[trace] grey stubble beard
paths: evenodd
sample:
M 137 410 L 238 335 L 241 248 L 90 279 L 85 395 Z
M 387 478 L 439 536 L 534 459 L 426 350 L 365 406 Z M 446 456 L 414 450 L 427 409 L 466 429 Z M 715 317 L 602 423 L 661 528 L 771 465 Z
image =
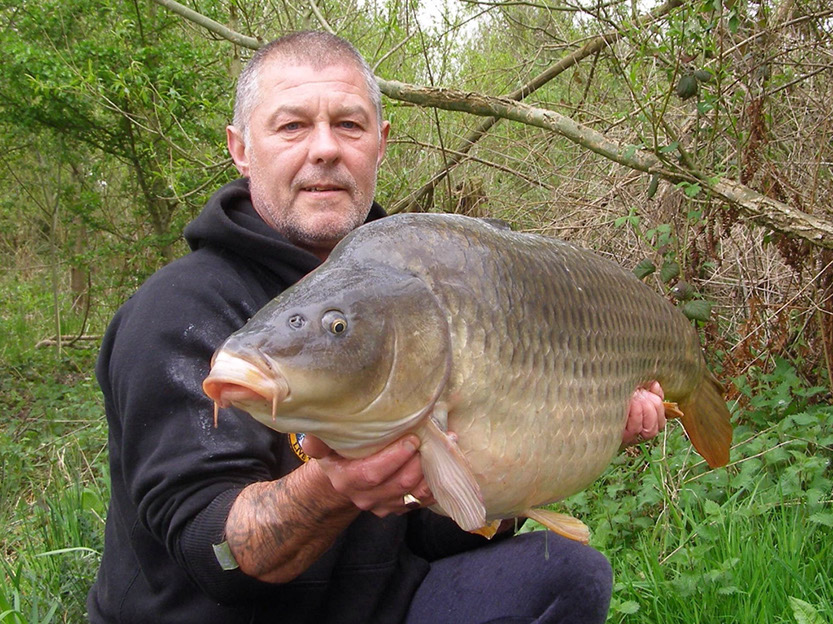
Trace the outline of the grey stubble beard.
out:
M 249 175 L 249 185 L 252 202 L 259 215 L 271 226 L 291 242 L 301 247 L 318 249 L 323 248 L 332 248 L 335 244 L 360 225 L 364 223 L 370 210 L 375 193 L 377 181 L 375 175 L 369 198 L 359 192 L 353 180 L 341 175 L 323 175 L 319 177 L 335 179 L 340 186 L 347 188 L 352 199 L 351 208 L 345 220 L 339 220 L 339 224 L 333 224 L 325 230 L 310 231 L 309 228 L 303 227 L 288 206 L 278 206 L 269 197 L 262 183 L 259 175 Z M 303 177 L 293 183 L 293 192 L 307 183 Z M 306 176 L 307 180 L 312 176 Z

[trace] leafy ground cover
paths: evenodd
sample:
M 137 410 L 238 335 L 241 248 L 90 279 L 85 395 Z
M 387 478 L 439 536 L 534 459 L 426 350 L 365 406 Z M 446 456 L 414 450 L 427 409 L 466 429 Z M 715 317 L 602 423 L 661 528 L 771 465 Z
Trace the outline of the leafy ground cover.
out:
M 601 548 L 610 553 L 619 576 L 611 616 L 612 622 L 795 622 L 799 624 L 833 622 L 833 518 L 831 457 L 833 446 L 833 407 L 812 401 L 821 390 L 802 388 L 790 367 L 781 362 L 774 374 L 763 376 L 754 396 L 754 407 L 739 413 L 732 462 L 726 469 L 708 471 L 696 457 L 690 458 L 680 431 L 670 431 L 661 443 L 645 451 L 645 463 L 624 461 L 588 494 L 583 506 L 592 507 L 590 500 L 604 488 L 617 494 L 595 505 L 595 515 L 602 518 Z

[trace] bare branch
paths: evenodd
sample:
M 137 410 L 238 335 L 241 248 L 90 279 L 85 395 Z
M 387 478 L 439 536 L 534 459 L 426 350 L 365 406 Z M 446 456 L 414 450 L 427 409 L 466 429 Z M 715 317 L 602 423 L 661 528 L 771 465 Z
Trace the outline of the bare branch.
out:
M 318 22 L 321 24 L 322 28 L 331 34 L 336 34 L 335 30 L 331 26 L 326 19 L 315 1 L 316 0 L 308 0 L 312 10 Z
M 539 89 L 568 69 L 576 65 L 587 57 L 599 54 L 602 50 L 622 38 L 622 31 L 613 30 L 589 39 L 578 49 L 569 54 L 536 76 L 526 84 L 505 96 L 508 99 L 520 101 Z M 404 212 L 418 210 L 423 204 L 423 198 L 434 190 L 441 180 L 455 167 L 465 160 L 466 156 L 476 143 L 482 139 L 498 121 L 498 117 L 485 120 L 467 136 L 455 150 L 456 154 L 449 158 L 444 167 L 433 175 L 425 185 L 391 207 L 391 213 Z M 684 4 L 684 0 L 669 0 L 636 21 L 638 25 L 643 26 L 665 15 L 671 10 Z M 394 97 L 387 93 L 388 97 Z
M 258 49 L 264 44 L 261 40 L 241 34 L 173 0 L 154 0 L 158 4 L 203 27 L 221 37 L 237 45 L 254 50 Z
M 672 182 L 696 182 L 717 196 L 733 204 L 753 222 L 783 234 L 801 238 L 821 247 L 833 248 L 833 223 L 793 208 L 783 203 L 763 195 L 737 182 L 725 179 L 715 180 L 698 171 L 669 171 L 654 154 L 610 140 L 600 133 L 554 111 L 534 107 L 505 98 L 499 98 L 447 89 L 420 87 L 397 82 L 378 79 L 382 90 L 390 97 L 420 105 L 490 117 L 498 117 L 553 131 L 599 155 L 627 167 L 648 173 L 655 173 Z
M 474 157 L 439 146 L 423 142 L 413 138 L 401 140 L 391 140 L 388 144 L 409 144 L 436 151 L 443 151 L 453 156 L 467 157 L 471 160 L 485 166 L 499 170 L 519 178 L 532 185 L 538 186 L 549 191 L 555 190 L 555 187 L 540 180 L 535 179 L 517 170 L 504 165 L 483 159 Z

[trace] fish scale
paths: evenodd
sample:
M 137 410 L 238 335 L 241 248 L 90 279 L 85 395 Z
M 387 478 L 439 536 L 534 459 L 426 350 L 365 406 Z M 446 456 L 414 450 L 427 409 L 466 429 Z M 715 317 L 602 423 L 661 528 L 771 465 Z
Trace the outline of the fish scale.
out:
M 515 392 L 493 406 L 486 404 L 469 404 L 450 420 L 448 427 L 454 431 L 461 419 L 469 423 L 459 441 L 464 454 L 469 454 L 473 440 L 494 439 L 491 443 L 481 441 L 478 448 L 493 448 L 492 453 L 482 455 L 473 464 L 474 473 L 483 481 L 493 480 L 489 472 L 497 459 L 509 456 L 534 458 L 551 454 L 567 461 L 537 468 L 533 487 L 523 487 L 529 479 L 528 471 L 517 470 L 514 482 L 501 481 L 501 487 L 493 496 L 489 490 L 484 491 L 486 507 L 519 513 L 543 501 L 536 499 L 542 490 L 551 501 L 554 482 L 559 484 L 561 498 L 575 492 L 598 476 L 597 462 L 606 464 L 619 443 L 624 425 L 624 404 L 638 381 L 631 379 L 621 379 L 619 392 L 608 398 L 610 384 L 617 380 L 610 378 L 606 359 L 590 348 L 594 331 L 584 310 L 588 294 L 575 280 L 588 279 L 587 270 L 565 270 L 563 257 L 547 258 L 536 245 L 519 246 L 525 257 L 515 253 L 489 255 L 497 265 L 492 272 L 499 275 L 508 264 L 538 264 L 540 268 L 527 279 L 522 276 L 500 282 L 506 289 L 472 301 L 479 310 L 466 310 L 457 297 L 449 297 L 448 305 L 458 322 L 455 326 L 457 333 L 465 334 L 465 319 L 482 318 L 481 309 L 503 310 L 507 337 L 504 341 L 520 359 L 511 358 L 509 374 L 514 380 Z M 492 422 L 487 418 L 473 418 L 470 413 L 480 410 L 510 411 L 525 396 L 539 399 L 523 406 L 532 425 L 526 435 L 515 435 L 510 418 L 498 421 L 511 424 L 505 429 L 491 427 L 484 435 L 479 423 Z M 487 363 L 474 369 L 459 368 L 460 385 L 472 379 L 489 379 L 493 374 L 486 370 L 495 360 L 469 343 L 461 342 L 461 350 L 453 361 Z M 598 403 L 598 417 L 581 419 L 569 405 Z M 561 430 L 560 447 L 553 452 L 551 438 L 546 435 L 535 437 L 536 430 L 543 432 L 557 428 Z M 550 337 L 536 335 L 522 328 L 529 327 L 529 317 L 543 319 L 534 328 L 549 328 Z M 574 305 L 558 308 L 550 302 L 571 300 Z M 588 356 L 580 361 L 567 354 L 584 352 Z M 595 312 L 610 305 L 600 297 Z M 557 276 L 547 275 L 546 267 L 556 268 Z M 554 372 L 562 380 L 560 384 L 552 384 Z M 563 370 L 554 371 L 556 363 L 563 363 Z M 609 382 L 600 388 L 601 378 Z M 586 456 L 599 458 L 595 463 Z M 600 314 L 599 324 L 606 320 Z
M 247 410 L 261 422 L 280 431 L 312 433 L 346 457 L 365 457 L 409 432 L 420 436 L 423 472 L 437 502 L 433 510 L 450 516 L 463 528 L 474 531 L 497 519 L 527 515 L 570 537 L 587 538 L 573 521 L 539 508 L 581 490 L 600 475 L 620 446 L 630 396 L 639 385 L 658 379 L 668 399 L 679 402 L 685 429 L 711 466 L 726 464 L 732 434 L 719 384 L 706 368 L 695 329 L 680 312 L 625 270 L 592 252 L 543 236 L 517 233 L 464 216 L 423 214 L 394 216 L 367 224 L 345 238 L 320 268 L 271 302 L 218 350 L 204 390 L 221 406 L 232 404 Z M 344 331 L 335 334 L 327 321 L 337 315 Z M 302 329 L 288 323 L 289 317 L 306 319 Z

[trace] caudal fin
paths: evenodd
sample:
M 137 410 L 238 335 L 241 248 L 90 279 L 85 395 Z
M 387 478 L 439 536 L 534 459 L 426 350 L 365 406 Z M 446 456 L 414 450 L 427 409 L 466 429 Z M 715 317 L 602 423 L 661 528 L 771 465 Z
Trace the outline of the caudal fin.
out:
M 680 419 L 694 447 L 712 468 L 726 465 L 729 460 L 729 452 L 732 440 L 732 429 L 729 412 L 723 397 L 723 386 L 708 370 L 700 385 L 685 399 L 679 402 L 681 414 Z

